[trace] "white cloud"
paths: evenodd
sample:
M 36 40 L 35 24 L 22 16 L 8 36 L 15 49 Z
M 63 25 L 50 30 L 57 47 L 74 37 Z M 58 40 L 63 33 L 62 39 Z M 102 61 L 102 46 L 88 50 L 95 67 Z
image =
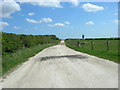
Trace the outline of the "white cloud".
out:
M 7 26 L 10 25 L 6 22 L 0 22 L 0 30 L 5 29 L 3 28 Z
M 71 24 L 69 22 L 66 21 L 63 23 L 67 24 Z
M 43 23 L 53 22 L 52 21 L 52 19 L 50 18 L 43 18 L 38 22 Z
M 37 21 L 32 19 L 26 18 L 26 22 L 27 21 L 31 23 L 46 23 L 54 21 L 50 18 L 42 18 L 41 20 Z
M 95 5 L 88 3 L 85 4 L 84 3 L 82 7 L 85 11 L 90 12 L 95 12 L 99 11 L 104 10 L 104 7 Z
M 9 2 L 5 2 L 6 1 L 8 1 L 8 0 L 4 0 L 5 1 L 3 2 L 1 3 L 0 4 L 0 17 L 2 17 L 6 18 L 10 17 L 10 15 L 17 11 L 20 11 L 20 7 L 18 3 L 17 3 L 13 0 L 9 0 L 10 1 Z
M 92 21 L 90 21 L 85 24 L 89 25 L 94 25 L 94 22 Z
M 61 0 L 26 0 L 22 1 L 24 0 L 20 0 L 18 1 L 24 2 L 28 2 L 33 5 L 44 7 L 49 7 L 62 8 L 61 4 L 60 6 Z
M 56 24 L 52 24 L 48 25 L 51 27 L 58 26 L 56 27 L 61 27 L 66 26 L 62 23 L 54 23 Z
M 35 15 L 35 13 L 28 13 L 29 16 L 31 16 Z
M 14 29 L 16 29 L 16 30 L 20 28 L 21 27 L 15 26 L 14 25 Z
M 75 6 L 78 6 L 79 4 L 79 0 L 65 0 L 67 1 L 61 0 L 17 0 L 22 3 L 24 2 L 29 3 L 33 5 L 44 7 L 48 7 L 59 8 L 63 8 L 61 4 L 61 2 L 68 2 Z
M 50 27 L 56 27 L 54 26 L 61 27 L 65 27 L 63 26 L 70 27 L 65 25 L 69 25 L 70 23 L 66 21 L 63 23 L 61 23 L 49 24 Z
M 25 3 L 29 3 L 36 6 L 44 7 L 48 7 L 59 8 L 63 8 L 61 4 L 62 2 L 66 2 L 63 0 L 13 0 L 19 2 L 23 4 Z M 70 3 L 75 6 L 78 6 L 79 4 L 79 0 L 67 0 L 65 1 L 69 3 Z M 8 1 L 10 0 L 5 0 L 6 2 L 10 1 L 8 2 L 14 1 L 12 0 Z
M 37 21 L 32 19 L 26 18 L 26 22 L 27 21 L 31 23 L 40 23 Z
M 79 0 L 72 0 L 68 1 L 71 2 L 74 6 L 78 6 L 79 4 Z

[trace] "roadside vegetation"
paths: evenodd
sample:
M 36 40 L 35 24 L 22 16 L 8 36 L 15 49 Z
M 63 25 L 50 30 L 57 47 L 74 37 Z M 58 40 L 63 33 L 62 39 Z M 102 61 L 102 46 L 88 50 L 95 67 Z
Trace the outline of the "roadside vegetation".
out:
M 9 71 L 10 70 L 14 67 L 28 60 L 28 58 L 32 57 L 33 56 L 44 49 L 50 46 L 52 46 L 58 44 L 60 42 L 59 38 L 58 38 L 54 35 L 18 35 L 10 33 L 2 33 L 2 70 L 1 68 L 2 72 L 1 75 L 2 75 Z
M 74 39 L 69 39 L 65 40 L 66 44 L 66 46 L 67 46 L 77 51 L 83 52 L 84 53 L 88 53 L 88 54 L 96 56 L 102 58 L 110 60 L 115 62 L 120 63 L 120 61 L 118 59 L 120 55 L 119 53 L 118 46 L 118 42 L 119 40 L 115 38 L 109 38 L 107 39 L 94 39 L 80 40 L 75 39 L 73 40 Z

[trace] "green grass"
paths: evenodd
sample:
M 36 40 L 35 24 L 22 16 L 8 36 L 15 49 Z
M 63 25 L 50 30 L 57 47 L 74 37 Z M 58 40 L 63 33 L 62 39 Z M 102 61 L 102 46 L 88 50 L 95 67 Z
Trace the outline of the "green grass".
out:
M 110 44 L 109 45 L 109 51 L 107 51 L 107 45 L 105 44 L 106 40 L 79 40 L 80 43 L 81 42 L 86 42 L 85 46 L 84 44 L 83 47 L 79 47 L 75 44 L 78 42 L 78 40 L 66 40 L 66 46 L 67 46 L 77 51 L 78 51 L 90 54 L 91 55 L 92 55 L 102 58 L 110 60 L 115 62 L 120 63 L 118 59 L 118 55 L 119 57 L 118 52 L 118 40 L 109 40 Z M 94 41 L 93 50 L 92 49 L 91 41 Z
M 14 53 L 9 54 L 2 56 L 2 70 L 1 68 L 2 72 L 2 76 L 3 75 L 10 70 L 16 66 L 28 60 L 28 58 L 32 57 L 33 56 L 44 49 L 50 46 L 53 46 L 55 44 L 41 44 L 41 45 L 29 48 L 22 49 L 17 51 Z

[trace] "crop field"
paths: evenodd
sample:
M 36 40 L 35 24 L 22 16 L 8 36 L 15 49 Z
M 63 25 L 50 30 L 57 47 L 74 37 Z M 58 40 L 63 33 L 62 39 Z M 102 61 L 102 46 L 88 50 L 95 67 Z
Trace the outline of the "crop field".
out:
M 78 51 L 86 53 L 97 56 L 98 57 L 99 57 L 111 60 L 115 62 L 119 62 L 118 59 L 119 54 L 118 51 L 119 53 L 118 46 L 118 40 L 66 40 L 66 46 L 67 46 Z

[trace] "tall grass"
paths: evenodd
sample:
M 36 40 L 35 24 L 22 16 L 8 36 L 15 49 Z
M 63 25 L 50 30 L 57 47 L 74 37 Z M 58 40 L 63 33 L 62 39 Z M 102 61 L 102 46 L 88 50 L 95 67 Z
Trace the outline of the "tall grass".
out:
M 11 69 L 19 64 L 20 64 L 28 60 L 28 58 L 32 57 L 33 56 L 44 49 L 50 46 L 55 45 L 53 44 L 42 44 L 34 47 L 28 48 L 26 48 L 22 49 L 10 54 L 4 55 L 2 57 L 2 75 L 9 71 Z

